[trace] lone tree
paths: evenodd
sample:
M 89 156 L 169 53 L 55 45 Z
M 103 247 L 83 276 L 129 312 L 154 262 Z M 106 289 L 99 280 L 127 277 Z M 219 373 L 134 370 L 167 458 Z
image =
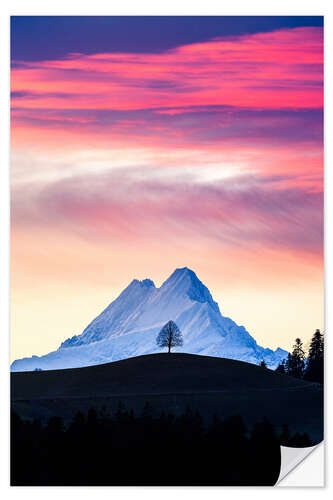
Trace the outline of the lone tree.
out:
M 163 347 L 168 347 L 168 353 L 170 353 L 172 347 L 181 346 L 183 345 L 183 340 L 182 335 L 177 325 L 171 320 L 165 324 L 159 333 L 156 340 L 158 346 Z

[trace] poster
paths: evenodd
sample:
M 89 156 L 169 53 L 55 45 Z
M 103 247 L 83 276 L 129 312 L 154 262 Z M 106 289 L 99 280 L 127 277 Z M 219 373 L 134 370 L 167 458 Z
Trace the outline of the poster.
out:
M 323 283 L 323 16 L 11 16 L 11 485 L 19 486 L 275 486 L 303 456 L 323 441 L 324 288 Z

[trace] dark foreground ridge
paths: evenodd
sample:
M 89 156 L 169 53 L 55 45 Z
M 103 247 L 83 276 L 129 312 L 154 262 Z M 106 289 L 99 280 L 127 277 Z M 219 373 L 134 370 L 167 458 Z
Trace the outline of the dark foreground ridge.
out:
M 152 416 L 153 409 L 147 402 L 140 415 L 136 416 L 119 402 L 117 410 L 112 416 L 103 411 L 98 413 L 91 408 L 86 416 L 79 411 L 67 427 L 59 417 L 51 417 L 45 426 L 38 420 L 24 421 L 16 414 L 12 414 L 11 429 L 11 484 L 15 486 L 82 486 L 105 485 L 116 486 L 145 485 L 170 486 L 209 485 L 237 486 L 241 485 L 264 486 L 274 485 L 279 477 L 281 463 L 279 439 L 268 419 L 257 422 L 252 430 L 247 429 L 240 416 L 232 416 L 222 421 L 215 417 L 208 427 L 204 427 L 200 414 L 189 411 L 179 416 L 162 413 L 157 417 Z
M 94 407 L 97 411 L 103 407 L 113 410 L 120 400 L 129 408 L 133 408 L 135 413 L 140 413 L 146 401 L 150 402 L 157 413 L 162 411 L 180 414 L 189 407 L 194 411 L 199 411 L 204 420 L 210 420 L 215 413 L 222 418 L 237 414 L 242 416 L 247 424 L 253 424 L 265 416 L 278 428 L 287 423 L 293 432 L 307 432 L 314 443 L 322 440 L 322 389 L 320 385 L 303 381 L 248 363 L 227 359 L 179 353 L 166 354 L 162 353 L 136 357 L 102 365 L 74 369 L 11 373 L 11 386 L 12 408 L 24 418 L 37 418 L 46 419 L 53 415 L 61 416 L 65 421 L 69 421 L 77 411 L 87 412 L 90 407 Z

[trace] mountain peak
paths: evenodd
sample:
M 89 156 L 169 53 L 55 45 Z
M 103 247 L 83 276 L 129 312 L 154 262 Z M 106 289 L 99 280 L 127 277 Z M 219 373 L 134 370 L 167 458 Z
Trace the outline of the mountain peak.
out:
M 142 280 L 134 279 L 131 282 L 125 290 L 139 286 L 140 287 L 154 287 L 155 289 L 155 285 L 154 282 L 150 279 L 147 278 Z
M 141 283 L 143 286 L 150 287 L 155 287 L 155 286 L 154 282 L 150 279 L 147 278 L 143 280 L 142 279 Z
M 189 272 L 195 274 L 194 271 L 189 268 L 185 266 L 186 267 L 180 268 L 176 268 L 174 272 L 180 272 L 184 273 Z
M 176 268 L 166 281 L 168 281 L 174 279 L 180 279 L 178 278 L 183 277 L 187 276 L 193 279 L 200 281 L 197 276 L 195 272 L 187 267 L 182 267 L 184 268 Z
M 215 310 L 219 311 L 218 305 L 213 299 L 207 287 L 200 281 L 195 272 L 187 267 L 177 268 L 162 285 L 161 289 L 172 291 L 173 294 L 178 293 L 186 294 L 191 300 L 204 303 L 205 302 L 209 303 Z

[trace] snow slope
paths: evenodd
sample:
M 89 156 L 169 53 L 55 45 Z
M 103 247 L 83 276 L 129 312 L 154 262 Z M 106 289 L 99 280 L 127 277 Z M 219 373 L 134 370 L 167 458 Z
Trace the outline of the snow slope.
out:
M 160 288 L 156 288 L 153 282 L 149 279 L 141 281 L 135 279 L 109 306 L 86 327 L 82 334 L 68 339 L 55 351 L 40 357 L 34 356 L 13 361 L 11 371 L 30 371 L 36 368 L 49 369 L 72 368 L 99 364 L 131 357 L 160 351 L 156 344 L 156 336 L 165 323 L 171 319 L 177 324 L 183 334 L 184 346 L 173 350 L 177 351 L 235 359 L 257 364 L 264 359 L 269 367 L 275 367 L 288 353 L 280 348 L 274 351 L 260 347 L 243 326 L 239 326 L 229 318 L 222 316 L 218 305 L 213 299 L 209 291 L 197 277 L 193 271 L 186 268 L 176 269 Z

